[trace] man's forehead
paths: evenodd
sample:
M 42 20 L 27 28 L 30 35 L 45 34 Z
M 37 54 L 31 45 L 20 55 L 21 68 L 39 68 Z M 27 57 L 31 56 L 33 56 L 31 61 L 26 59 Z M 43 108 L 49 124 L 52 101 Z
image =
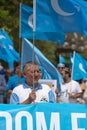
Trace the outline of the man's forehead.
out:
M 27 67 L 27 70 L 35 68 L 33 69 L 39 69 L 38 65 L 31 65 Z
M 25 64 L 23 71 L 25 72 L 26 71 L 33 68 L 36 69 L 34 68 L 38 68 L 40 67 L 36 64 L 32 63 L 29 63 Z

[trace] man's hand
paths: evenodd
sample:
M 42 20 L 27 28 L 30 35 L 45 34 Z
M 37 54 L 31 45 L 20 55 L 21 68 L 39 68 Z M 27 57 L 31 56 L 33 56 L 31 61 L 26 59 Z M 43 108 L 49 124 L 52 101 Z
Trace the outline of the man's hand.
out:
M 29 98 L 27 99 L 29 99 L 29 103 L 35 102 L 33 101 L 36 99 L 36 95 L 35 91 L 33 91 L 29 94 Z
M 72 98 L 76 98 L 76 96 L 71 93 L 68 93 L 69 97 Z

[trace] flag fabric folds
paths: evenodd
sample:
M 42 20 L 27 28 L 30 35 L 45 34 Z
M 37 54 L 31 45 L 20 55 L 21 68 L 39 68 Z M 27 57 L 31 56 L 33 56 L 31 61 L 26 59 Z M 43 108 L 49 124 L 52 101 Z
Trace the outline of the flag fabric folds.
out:
M 20 16 L 20 37 L 22 38 L 26 38 L 33 39 L 33 9 L 30 7 L 26 5 L 22 4 L 21 3 L 20 9 L 21 9 L 20 13 L 21 11 Z M 40 30 L 39 30 L 35 32 L 34 33 L 34 38 L 37 40 L 47 40 L 55 42 L 60 44 L 64 44 L 65 34 L 62 30 L 57 29 L 56 33 L 54 29 L 54 31 L 52 30 L 51 29 L 52 27 L 51 26 L 54 26 L 54 24 L 50 24 L 49 27 L 50 25 L 50 30 L 49 31 L 45 30 L 46 31 Z M 42 26 L 44 26 L 43 24 Z M 38 17 L 37 18 L 38 20 Z
M 36 21 L 36 31 L 41 30 L 46 31 L 44 30 L 53 31 L 57 31 L 59 29 L 59 25 L 61 27 L 64 32 L 75 32 L 79 33 L 84 34 L 87 36 L 87 19 L 86 14 L 81 5 L 81 4 L 78 3 L 74 0 L 36 0 L 36 16 L 37 14 Z M 50 25 L 53 25 L 54 23 L 55 27 Z M 51 26 L 52 28 L 49 27 Z M 38 20 L 37 18 L 38 16 Z
M 87 78 L 87 60 L 84 59 L 86 58 L 84 58 L 79 54 L 75 52 L 74 54 L 72 68 L 72 79 L 75 80 L 79 80 L 85 78 Z
M 59 63 L 64 63 L 64 65 L 66 61 L 65 60 L 64 56 L 59 55 Z
M 86 13 L 87 15 L 87 2 L 84 0 L 76 0 L 74 1 L 78 2 Z
M 32 61 L 33 50 L 34 52 L 34 59 L 33 60 L 39 64 L 40 68 L 41 72 L 42 70 L 42 75 L 44 75 L 44 79 L 54 79 L 58 81 L 58 87 L 60 87 L 59 81 L 60 75 L 56 67 L 43 55 L 39 49 L 34 46 L 34 51 L 33 48 L 33 44 L 29 41 L 27 39 L 23 39 L 22 45 L 21 60 L 21 69 L 25 63 L 29 61 Z
M 72 52 L 69 56 L 70 60 L 70 64 L 69 62 L 70 67 L 72 67 L 73 61 L 73 55 Z
M 8 62 L 10 64 L 10 63 L 12 64 L 14 61 L 17 61 L 18 62 L 19 61 L 19 55 L 18 52 L 14 48 L 13 43 L 6 31 L 3 30 L 0 30 L 0 59 L 4 60 L 5 61 Z M 12 66 L 12 65 L 11 66 Z

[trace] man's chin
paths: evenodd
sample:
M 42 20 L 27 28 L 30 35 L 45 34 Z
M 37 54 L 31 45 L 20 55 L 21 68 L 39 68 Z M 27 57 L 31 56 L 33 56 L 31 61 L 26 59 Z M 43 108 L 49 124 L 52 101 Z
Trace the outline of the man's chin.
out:
M 32 83 L 36 86 L 38 84 L 38 80 L 33 82 Z

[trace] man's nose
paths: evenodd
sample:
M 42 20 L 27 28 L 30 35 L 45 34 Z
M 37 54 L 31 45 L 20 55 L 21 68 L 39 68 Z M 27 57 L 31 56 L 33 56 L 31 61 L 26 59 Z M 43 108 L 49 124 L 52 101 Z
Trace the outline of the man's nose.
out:
M 38 76 L 39 74 L 40 73 L 36 71 L 35 74 L 35 76 Z

